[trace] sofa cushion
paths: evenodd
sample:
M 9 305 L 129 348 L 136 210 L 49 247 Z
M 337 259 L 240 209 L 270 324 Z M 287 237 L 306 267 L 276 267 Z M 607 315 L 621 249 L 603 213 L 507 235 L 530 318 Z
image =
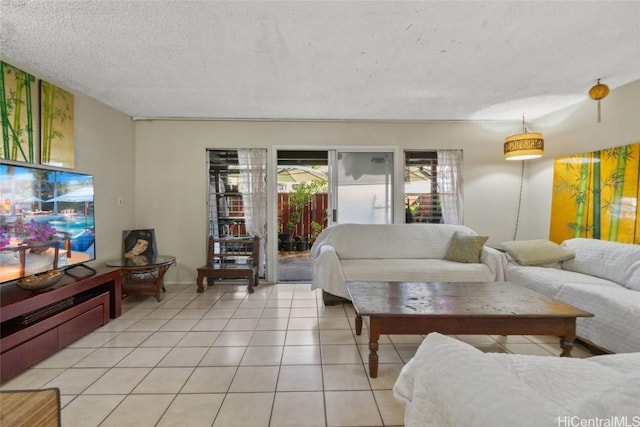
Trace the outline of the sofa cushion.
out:
M 448 248 L 451 237 L 456 231 L 471 235 L 477 235 L 477 233 L 467 227 L 460 225 L 436 224 L 337 224 L 323 230 L 318 237 L 311 250 L 312 257 L 317 256 L 321 246 L 329 244 L 334 247 L 338 257 L 342 260 L 347 259 L 375 259 L 402 258 L 423 259 L 428 258 L 443 259 Z
M 563 263 L 563 269 L 586 274 L 610 280 L 636 291 L 640 291 L 640 245 L 628 244 L 594 239 L 577 238 L 564 241 L 561 245 L 577 254 L 574 258 Z
M 563 285 L 570 284 L 576 284 L 583 287 L 594 286 L 613 288 L 613 289 L 620 288 L 620 285 L 608 280 L 579 273 L 552 268 L 548 268 L 539 266 L 522 266 L 518 264 L 510 263 L 505 270 L 505 277 L 507 281 L 518 283 L 538 292 L 542 293 L 550 297 L 555 298 Z
M 393 388 L 394 396 L 405 405 L 405 423 L 406 427 L 431 426 L 551 426 L 568 425 L 580 420 L 593 419 L 609 420 L 619 416 L 627 416 L 629 421 L 637 417 L 637 403 L 640 398 L 640 354 L 597 356 L 585 359 L 494 353 L 484 353 L 452 338 L 432 332 L 422 343 L 414 356 L 403 368 Z
M 445 255 L 444 259 L 451 261 L 465 263 L 480 263 L 480 256 L 482 249 L 488 238 L 487 236 L 477 236 L 459 233 L 457 230 L 451 238 L 448 249 Z
M 544 357 L 529 355 L 519 355 L 496 353 L 494 357 L 504 368 L 516 374 L 519 380 L 544 393 L 547 398 L 556 402 L 561 402 L 567 413 L 579 415 L 582 419 L 591 416 L 595 418 L 614 411 L 616 415 L 621 411 L 628 408 L 631 401 L 635 400 L 637 409 L 637 398 L 640 397 L 639 376 L 640 359 L 639 355 L 619 354 L 596 356 L 583 359 L 575 358 Z M 595 402 L 602 402 L 606 399 L 610 405 L 599 405 Z M 563 425 L 559 422 L 556 426 Z
M 526 240 L 504 242 L 496 246 L 506 251 L 515 261 L 521 265 L 538 265 L 558 262 L 567 260 L 576 256 L 573 252 L 551 241 L 542 239 Z
M 405 405 L 405 425 L 413 427 L 422 426 L 503 426 L 514 425 L 531 427 L 551 426 L 563 410 L 561 405 L 546 397 L 546 391 L 540 392 L 518 378 L 517 374 L 501 366 L 492 353 L 484 353 L 469 345 L 450 337 L 431 332 L 420 346 L 415 355 L 403 368 L 393 388 L 394 397 Z
M 439 259 L 426 259 L 422 260 L 408 259 L 361 259 L 359 260 L 341 260 L 342 270 L 346 281 L 406 281 L 461 282 L 483 282 L 492 281 L 494 276 L 487 264 L 461 263 Z
M 556 296 L 557 299 L 594 314 L 594 317 L 582 318 L 577 318 L 577 333 L 578 337 L 584 337 L 599 346 L 617 353 L 640 352 L 640 330 L 637 325 L 637 319 L 640 319 L 640 292 L 632 291 L 622 286 L 611 287 L 607 286 L 589 286 L 576 283 L 568 283 L 560 288 Z
M 635 422 L 636 425 L 640 425 L 640 416 L 638 416 L 638 404 L 640 397 L 640 375 L 636 371 L 629 377 L 622 377 L 618 376 L 609 380 L 609 384 L 599 389 L 601 393 L 590 395 L 579 403 L 572 412 L 581 415 L 582 419 L 602 419 L 602 414 L 611 413 L 611 408 L 615 408 L 615 417 L 620 420 L 624 419 L 631 420 L 626 422 L 627 426 L 631 422 Z

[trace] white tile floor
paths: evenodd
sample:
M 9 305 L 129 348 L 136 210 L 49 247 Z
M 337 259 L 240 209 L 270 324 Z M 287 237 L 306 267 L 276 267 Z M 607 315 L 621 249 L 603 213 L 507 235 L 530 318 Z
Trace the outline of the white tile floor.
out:
M 167 292 L 159 303 L 152 297 L 130 297 L 123 300 L 123 315 L 2 385 L 3 389 L 60 387 L 63 426 L 234 426 L 320 426 L 402 426 L 404 409 L 393 398 L 392 387 L 404 363 L 411 358 L 423 338 L 419 336 L 384 336 L 379 343 L 379 378 L 368 378 L 368 352 L 366 330 L 361 337 L 355 335 L 353 307 L 349 303 L 325 308 L 319 292 L 310 290 L 309 284 L 260 285 L 254 294 L 247 294 L 243 285 L 216 285 L 197 295 L 194 285 L 167 285 Z M 484 351 L 558 356 L 560 350 L 557 337 L 508 336 L 458 336 Z M 588 357 L 591 353 L 577 345 L 573 352 L 575 357 Z

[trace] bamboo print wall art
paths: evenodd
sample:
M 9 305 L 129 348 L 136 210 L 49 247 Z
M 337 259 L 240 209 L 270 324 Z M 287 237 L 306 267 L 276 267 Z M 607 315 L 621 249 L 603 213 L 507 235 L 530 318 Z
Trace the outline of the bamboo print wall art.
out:
M 640 244 L 640 219 L 638 201 L 640 197 L 640 143 L 628 145 L 587 153 L 558 158 L 554 162 L 554 170 L 550 238 L 558 243 L 566 239 L 576 237 L 584 237 L 628 243 Z
M 37 143 L 34 137 L 34 109 L 36 92 L 35 77 L 4 62 L 0 61 L 0 109 L 2 133 L 2 143 L 0 147 L 0 158 L 5 159 L 32 163 L 36 161 Z
M 74 98 L 72 94 L 46 81 L 40 81 L 41 117 L 40 123 L 41 133 L 41 143 L 40 162 L 44 164 L 68 168 L 74 168 Z

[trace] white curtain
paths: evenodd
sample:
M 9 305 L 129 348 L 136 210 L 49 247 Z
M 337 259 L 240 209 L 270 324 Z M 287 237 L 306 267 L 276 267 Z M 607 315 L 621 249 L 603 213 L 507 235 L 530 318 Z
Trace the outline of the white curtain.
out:
M 242 194 L 246 228 L 248 233 L 259 238 L 259 275 L 263 277 L 265 268 L 266 248 L 267 214 L 266 205 L 266 183 L 267 149 L 237 149 L 241 177 L 240 190 Z
M 462 224 L 463 216 L 462 185 L 462 161 L 463 159 L 462 150 L 437 150 L 437 174 L 438 192 L 440 200 L 443 222 L 446 224 Z

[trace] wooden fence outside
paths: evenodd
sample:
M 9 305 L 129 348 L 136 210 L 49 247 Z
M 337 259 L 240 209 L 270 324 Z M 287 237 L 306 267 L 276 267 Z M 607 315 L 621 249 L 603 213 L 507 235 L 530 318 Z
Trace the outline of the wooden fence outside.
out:
M 327 227 L 327 221 L 326 212 L 328 208 L 328 194 L 322 193 L 312 195 L 310 203 L 305 207 L 301 213 L 301 220 L 296 225 L 292 232 L 286 227 L 291 218 L 292 211 L 289 205 L 289 193 L 278 193 L 278 233 L 287 233 L 291 234 L 291 238 L 300 237 L 308 237 L 313 235 L 313 230 L 311 226 L 312 222 L 320 223 L 323 229 Z

